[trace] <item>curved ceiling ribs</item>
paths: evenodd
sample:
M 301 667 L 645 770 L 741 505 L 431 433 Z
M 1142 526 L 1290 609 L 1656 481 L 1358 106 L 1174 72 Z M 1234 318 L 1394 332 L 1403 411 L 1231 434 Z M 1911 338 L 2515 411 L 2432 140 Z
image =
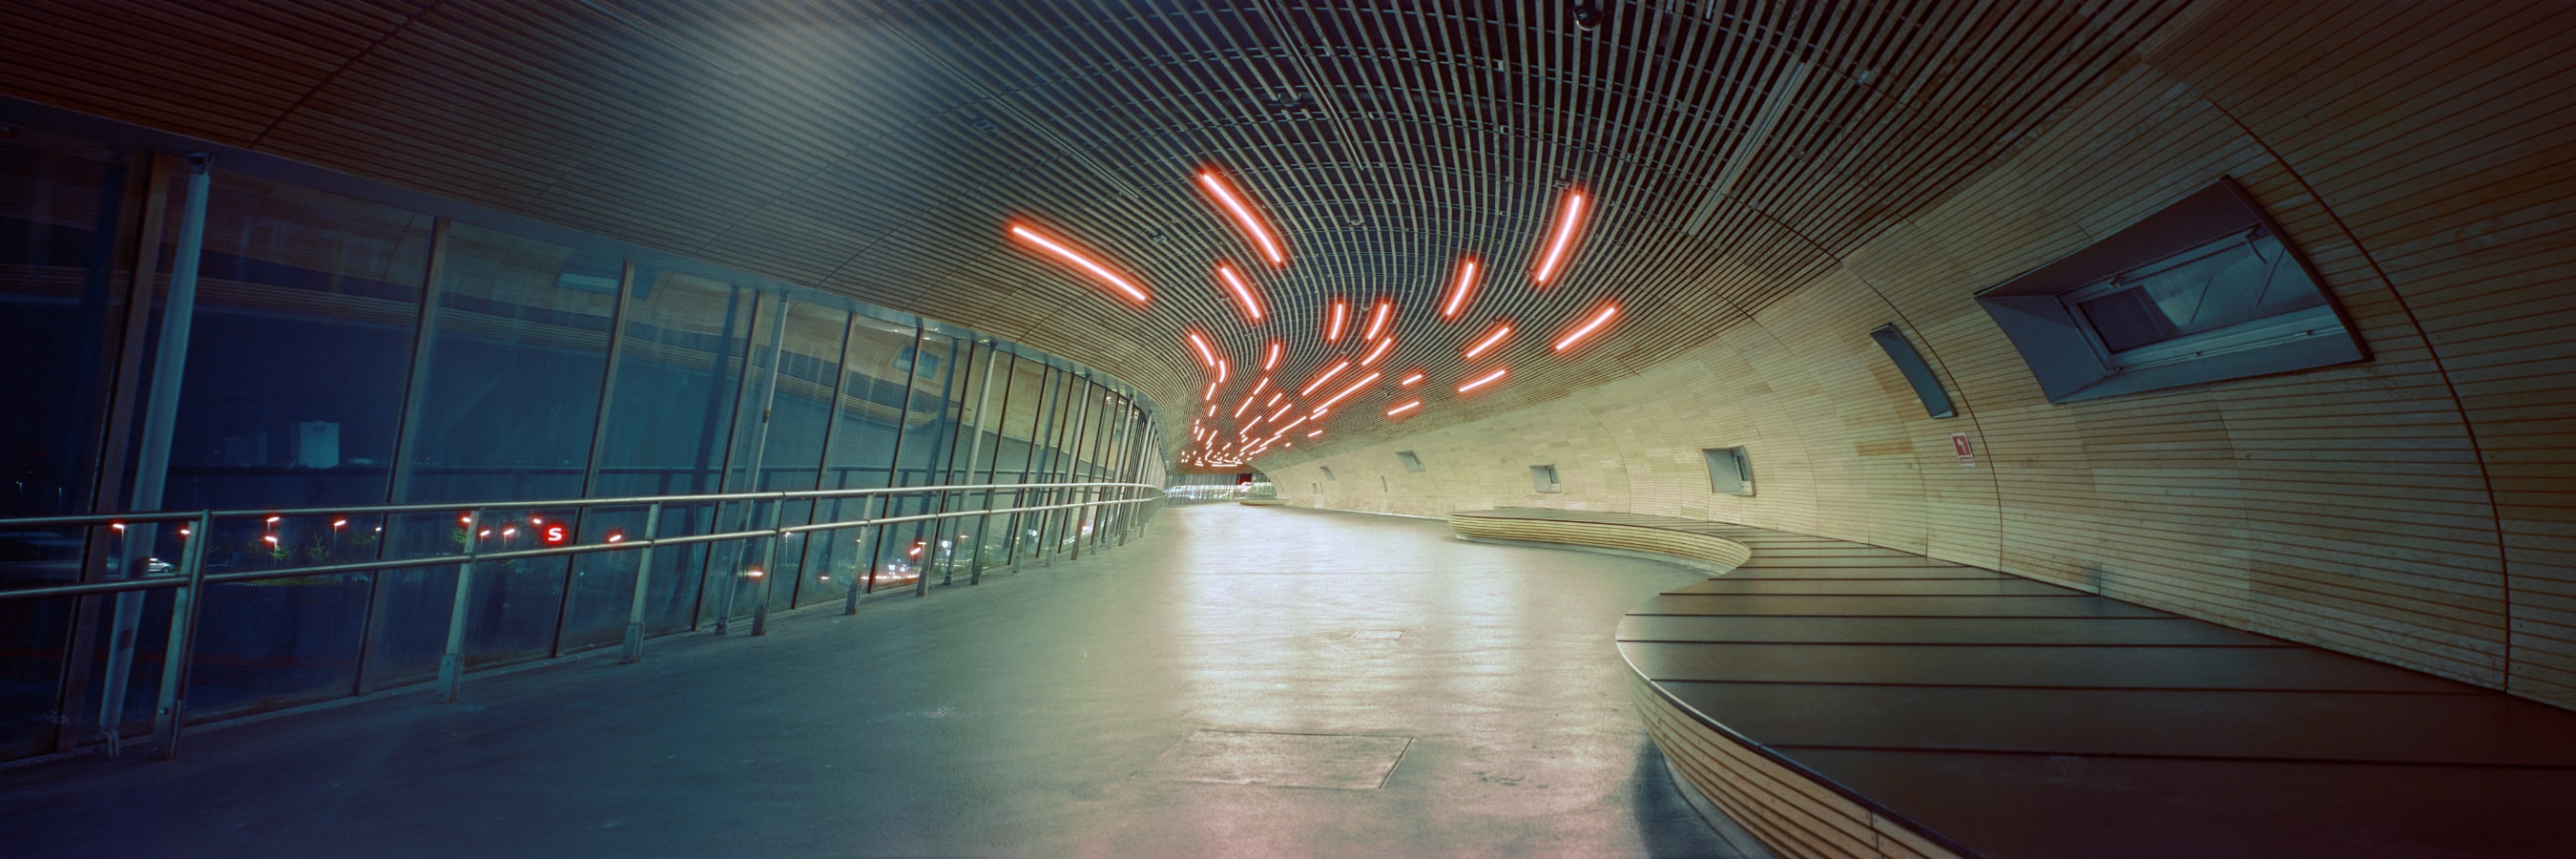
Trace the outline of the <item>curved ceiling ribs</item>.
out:
M 1671 357 L 1828 273 L 1843 253 L 1955 190 L 2124 62 L 2185 0 L 2111 0 L 2079 13 L 2051 0 L 1607 3 L 1608 21 L 1586 32 L 1555 2 L 1354 5 L 1333 0 L 1245 0 L 1192 7 L 1061 0 L 794 6 L 748 0 L 450 0 L 436 4 L 282 0 L 255 12 L 206 7 L 153 16 L 98 10 L 37 13 L 4 46 L 68 73 L 10 84 L 22 96 L 242 146 L 942 318 L 1085 362 L 1147 390 L 1167 408 L 1177 446 L 1211 376 L 1183 333 L 1199 329 L 1233 370 L 1228 387 L 1297 384 L 1371 344 L 1321 338 L 1329 300 L 1396 305 L 1376 388 L 1338 402 L 1329 432 L 1279 461 L 1545 402 Z M 1148 285 L 1153 300 L 1141 310 L 1011 245 L 1004 231 L 1015 217 L 1058 231 Z M 1191 184 L 1211 164 L 1239 183 L 1291 250 L 1288 267 L 1269 268 Z M 1533 289 L 1528 267 L 1568 186 L 1595 205 L 1578 259 L 1551 289 Z M 1450 321 L 1436 313 L 1466 256 L 1483 261 L 1474 305 Z M 1256 324 L 1212 274 L 1220 258 L 1237 262 L 1266 313 Z M 1481 360 L 1462 357 L 1466 339 L 1505 319 L 1521 332 Z M 1562 357 L 1550 348 L 1608 303 L 1617 319 Z M 1507 366 L 1509 376 L 1461 398 L 1454 389 Z M 1255 372 L 1274 339 L 1285 345 L 1275 370 Z

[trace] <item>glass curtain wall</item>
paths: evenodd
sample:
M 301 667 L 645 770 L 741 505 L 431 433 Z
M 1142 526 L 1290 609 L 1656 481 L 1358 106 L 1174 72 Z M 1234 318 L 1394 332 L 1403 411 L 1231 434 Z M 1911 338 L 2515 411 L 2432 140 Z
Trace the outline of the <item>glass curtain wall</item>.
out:
M 186 540 L 204 540 L 208 572 L 531 548 L 561 532 L 588 543 L 645 532 L 645 505 L 553 511 L 542 500 L 755 491 L 1145 478 L 1144 457 L 1106 468 L 1104 440 L 1144 433 L 1147 411 L 1107 405 L 1096 377 L 1051 356 L 842 298 L 478 212 L 331 179 L 332 193 L 298 182 L 291 164 L 217 159 L 209 176 L 192 313 L 173 324 L 186 331 L 159 509 L 280 510 L 415 502 L 455 506 L 416 515 L 242 515 L 201 536 L 159 531 L 130 554 L 106 528 L 0 528 L 0 589 L 162 573 Z M 188 683 L 189 718 L 196 722 L 398 686 L 432 677 L 461 610 L 467 667 L 507 664 L 619 643 L 640 584 L 648 635 L 702 629 L 719 618 L 835 602 L 992 568 L 1059 549 L 1081 523 L 1059 514 L 1002 515 L 817 532 L 788 539 L 663 547 L 645 571 L 625 552 L 220 584 L 208 589 Z M 0 141 L 0 333 L 21 364 L 0 378 L 0 397 L 35 406 L 0 424 L 0 517 L 126 510 L 139 479 L 166 294 L 180 258 L 189 165 L 178 155 L 19 127 Z M 77 747 L 111 727 L 136 732 L 150 722 L 171 592 L 0 604 L 0 760 Z M 666 504 L 655 531 L 667 535 L 1078 500 L 1071 492 L 969 492 L 765 505 Z

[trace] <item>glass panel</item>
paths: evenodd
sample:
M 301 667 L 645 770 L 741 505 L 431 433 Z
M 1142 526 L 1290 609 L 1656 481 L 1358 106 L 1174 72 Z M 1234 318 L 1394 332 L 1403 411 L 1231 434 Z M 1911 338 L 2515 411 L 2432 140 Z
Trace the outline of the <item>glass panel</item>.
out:
M 102 414 L 115 360 L 130 259 L 119 260 L 124 221 L 130 220 L 124 155 L 88 141 L 19 128 L 14 137 L 0 145 L 0 342 L 20 356 L 41 356 L 41 364 L 0 375 L 0 402 L 15 404 L 8 420 L 0 421 L 0 517 L 86 511 L 97 466 L 96 419 Z M 70 628 L 71 600 L 0 602 L 0 760 L 50 751 L 56 721 L 63 652 Z M 0 533 L 0 587 L 27 587 L 74 582 L 88 537 L 72 531 Z
M 902 417 L 901 439 L 895 465 L 898 486 L 924 486 L 936 482 L 946 464 L 955 429 L 954 412 L 961 364 L 968 356 L 955 337 L 925 331 L 915 348 L 899 357 L 896 370 L 910 373 L 912 392 L 909 408 Z M 878 586 L 909 581 L 937 562 L 935 529 L 929 522 L 914 522 L 891 527 L 880 550 Z M 893 497 L 882 509 L 899 516 L 931 512 L 939 503 L 935 496 L 918 494 Z
M 897 439 L 898 417 L 904 413 L 911 372 L 896 367 L 913 346 L 917 333 L 912 325 L 898 325 L 862 315 L 853 320 L 840 372 L 845 376 L 826 460 L 823 487 L 839 489 L 887 486 Z M 874 544 L 881 540 L 877 528 L 824 531 L 808 539 L 799 590 L 811 595 L 805 601 L 846 598 L 849 586 L 867 581 Z M 835 520 L 853 520 L 879 512 L 882 502 L 865 496 L 825 502 L 816 515 Z
M 777 391 L 772 401 L 760 486 L 764 490 L 808 490 L 818 488 L 827 432 L 832 422 L 831 402 L 836 389 L 849 314 L 843 310 L 802 302 L 790 305 Z M 811 537 L 802 534 L 789 537 L 776 550 L 773 573 L 776 578 L 768 593 L 774 609 L 795 605 L 801 586 L 802 557 Z M 781 512 L 785 524 L 811 523 L 816 504 L 810 501 L 789 502 Z
M 402 495 L 405 501 L 568 498 L 580 494 L 589 454 L 622 260 L 454 223 L 444 253 L 427 377 Z M 476 666 L 549 654 L 570 565 L 559 557 L 478 563 L 467 604 L 466 662 Z M 474 546 L 495 550 L 526 547 L 533 536 L 528 510 L 487 509 L 473 534 L 449 522 L 397 532 L 396 549 L 415 555 Z M 383 615 L 386 635 L 442 642 L 452 605 L 438 591 L 454 592 L 453 567 L 406 573 L 418 579 L 399 589 Z
M 637 265 L 600 469 L 592 494 L 601 498 L 717 492 L 746 345 L 752 331 L 753 291 L 732 284 L 647 265 Z M 572 604 L 567 612 L 566 649 L 596 646 L 620 641 L 633 594 L 636 559 L 622 553 L 579 556 Z M 690 628 L 708 548 L 693 544 L 657 549 L 647 586 L 646 629 L 652 634 Z M 645 508 L 596 509 L 581 527 L 583 541 L 605 540 L 608 534 L 643 535 Z M 710 515 L 703 506 L 673 506 L 663 513 L 661 534 L 704 533 Z

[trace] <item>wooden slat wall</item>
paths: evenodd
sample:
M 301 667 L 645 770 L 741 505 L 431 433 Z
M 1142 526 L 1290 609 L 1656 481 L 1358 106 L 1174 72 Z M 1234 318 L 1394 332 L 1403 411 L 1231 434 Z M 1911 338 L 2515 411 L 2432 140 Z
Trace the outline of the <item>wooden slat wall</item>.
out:
M 1203 326 L 1240 360 L 1274 334 L 1292 347 L 1282 378 L 1301 378 L 1334 358 L 1316 330 L 1327 297 L 1395 294 L 1405 314 L 1392 367 L 1425 364 L 1443 386 L 1465 373 L 1458 342 L 1478 329 L 1426 316 L 1456 255 L 1482 252 L 1497 273 L 1476 313 L 1509 315 L 1531 333 L 1505 348 L 1514 378 L 1488 395 L 1438 398 L 1403 423 L 1377 421 L 1378 391 L 1337 409 L 1329 435 L 1261 462 L 1300 503 L 1433 514 L 1502 503 L 1672 512 L 1859 540 L 2043 578 L 2576 706 L 2576 287 L 2576 174 L 2576 7 L 2549 0 L 2452 4 L 2143 0 L 1637 6 L 1587 35 L 1552 4 L 1217 3 L 1165 9 L 1026 1 L 853 5 L 655 0 L 406 3 L 40 4 L 0 2 L 0 93 L 242 146 L 950 320 L 1096 366 L 1185 412 L 1201 381 L 1179 332 Z M 2106 234 L 2223 175 L 2243 182 L 2317 264 L 2375 353 L 2368 364 L 2059 407 L 2047 404 L 1971 294 Z M 1243 251 L 1184 178 L 1201 161 L 1224 162 L 1260 196 L 1300 261 L 1263 279 L 1276 313 L 1267 328 L 1243 325 L 1207 280 L 1213 259 Z M 1000 243 L 1001 221 L 1038 214 L 1134 268 L 1160 291 L 1141 314 Z M 1561 181 L 1589 183 L 1602 202 L 1578 268 L 1554 290 L 1528 290 L 1524 264 Z M 1864 332 L 1901 322 L 1953 389 L 1962 417 L 1927 420 Z M 1542 337 L 1611 295 L 1628 302 L 1629 320 L 1573 361 L 1548 354 Z M 1755 451 L 1756 496 L 1709 495 L 1698 449 L 1739 443 Z M 1728 164 L 1791 57 L 1814 68 L 1779 127 Z M 1741 169 L 1705 232 L 1680 232 L 1718 174 Z M 1567 492 L 1529 493 L 1526 466 L 1556 463 Z M 1959 469 L 1947 453 L 1953 431 L 1973 438 L 1980 466 Z M 1430 473 L 1401 472 L 1391 451 L 1422 452 Z M 1312 109 L 1264 106 L 1302 93 Z
M 1539 543 L 1565 543 L 1654 555 L 1667 560 L 1676 555 L 1680 561 L 1715 572 L 1723 572 L 1744 563 L 1751 551 L 1742 544 L 1720 537 L 1656 528 L 1466 515 L 1455 515 L 1449 518 L 1454 531 L 1463 537 Z
M 1292 502 L 1426 515 L 1489 506 L 1555 506 L 1703 517 L 1874 543 L 2048 580 L 2576 707 L 2576 277 L 2576 109 L 2576 15 L 2562 3 L 2444 5 L 2205 3 L 2194 8 L 2007 158 L 1937 203 L 1841 257 L 1839 267 L 1684 356 L 1570 397 L 1272 470 Z M 2062 406 L 2047 404 L 2021 361 L 1969 295 L 2117 229 L 2222 175 L 2244 182 L 2318 266 L 2375 354 L 2364 364 Z M 1905 325 L 1962 405 L 1961 418 L 1931 421 L 1865 334 L 1886 321 Z M 1698 450 L 1740 444 L 1752 449 L 1757 495 L 1712 495 Z M 1532 493 L 1526 466 L 1557 464 L 1565 492 Z M 1947 436 L 1970 435 L 1978 465 L 1957 466 Z M 1331 465 L 1343 479 L 1307 493 L 1312 465 Z M 1430 470 L 1403 472 L 1392 451 L 1414 450 Z
M 1895 821 L 1884 818 L 1797 771 L 1773 761 L 1707 725 L 1655 691 L 1652 682 L 1632 673 L 1631 696 L 1653 739 L 1677 771 L 1714 805 L 1778 854 L 1789 859 L 1847 859 L 1851 857 L 1889 857 L 1893 859 L 1947 859 L 1959 856 Z

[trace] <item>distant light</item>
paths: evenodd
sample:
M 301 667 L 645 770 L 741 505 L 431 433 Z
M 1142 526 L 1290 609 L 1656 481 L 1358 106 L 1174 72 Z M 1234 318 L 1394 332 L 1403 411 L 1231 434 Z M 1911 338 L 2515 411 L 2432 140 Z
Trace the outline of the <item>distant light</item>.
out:
M 1415 400 L 1399 405 L 1387 411 L 1386 415 L 1390 417 L 1399 416 L 1417 409 L 1422 405 L 1421 401 Z
M 761 578 L 765 575 L 764 571 L 757 569 L 751 569 L 745 571 L 744 575 L 750 578 Z
M 461 515 L 459 520 L 460 524 L 471 525 L 473 522 L 473 517 L 469 514 L 465 515 Z
M 1533 273 L 1533 284 L 1546 287 L 1560 272 L 1575 238 L 1580 231 L 1586 201 L 1584 193 L 1578 189 L 1569 189 L 1563 198 L 1556 224 L 1546 251 Z
M 1320 413 L 1328 409 L 1343 399 L 1356 393 L 1372 384 L 1381 378 L 1381 373 L 1372 372 L 1339 393 L 1325 400 L 1317 406 L 1316 411 Z
M 279 538 L 274 535 L 264 535 L 262 539 L 266 542 L 273 545 L 277 544 L 279 542 Z
M 1375 340 L 1384 332 L 1393 318 L 1394 307 L 1390 298 L 1380 298 L 1373 309 L 1370 319 L 1362 335 L 1363 340 Z
M 1249 285 L 1238 273 L 1230 262 L 1220 261 L 1216 269 L 1218 275 L 1237 301 L 1249 322 L 1257 324 L 1263 321 L 1264 317 L 1260 304 Z
M 514 536 L 519 530 L 514 526 L 506 527 L 502 530 L 502 535 L 505 537 Z
M 611 543 L 622 543 L 625 538 L 622 531 L 611 531 L 606 538 L 606 542 Z
M 1476 358 L 1508 339 L 1512 332 L 1509 322 L 1498 322 L 1484 337 L 1463 352 L 1463 356 L 1468 359 Z
M 345 527 L 348 523 L 347 519 L 344 518 L 340 519 L 335 519 L 332 524 L 332 527 L 337 528 Z
M 1492 372 L 1460 386 L 1457 390 L 1462 394 L 1471 392 L 1503 378 L 1506 374 L 1506 368 L 1498 368 Z
M 119 522 L 117 523 L 111 523 L 110 526 L 115 531 L 121 532 L 126 530 L 126 524 Z
M 487 537 L 491 536 L 492 532 L 490 529 L 484 529 L 478 532 L 478 537 Z
M 1204 169 L 1198 175 L 1199 186 L 1216 200 L 1253 242 L 1272 267 L 1283 267 L 1286 263 L 1286 257 L 1280 243 L 1272 234 L 1253 209 L 1225 178 L 1212 169 Z
M 1472 256 L 1461 259 L 1458 274 L 1453 283 L 1440 315 L 1443 320 L 1454 320 L 1468 304 L 1476 288 L 1476 276 L 1480 263 Z
M 1605 302 L 1588 321 L 1559 339 L 1553 347 L 1553 351 L 1562 352 L 1591 335 L 1610 322 L 1620 309 L 1614 304 Z
M 1098 282 L 1109 287 L 1135 305 L 1142 306 L 1150 303 L 1150 295 L 1142 288 L 1122 275 L 1065 242 L 1039 232 L 1028 225 L 1015 223 L 1009 226 L 1009 233 L 1027 245 L 1040 249 L 1090 275 Z
M 1317 429 L 1306 434 L 1306 437 L 1311 438 L 1318 437 L 1325 432 L 1321 429 Z
M 1335 298 L 1330 301 L 1329 311 L 1324 333 L 1327 343 L 1338 343 L 1346 326 L 1348 314 L 1348 305 L 1346 299 Z
M 1284 344 L 1278 340 L 1271 340 L 1267 346 L 1261 368 L 1265 371 L 1275 370 L 1284 353 Z
M 1367 367 L 1381 358 L 1395 346 L 1396 342 L 1395 338 L 1387 338 L 1378 341 L 1360 360 L 1360 366 Z
M 280 522 L 282 517 L 273 515 L 264 520 L 266 525 L 274 525 Z
M 178 532 L 180 536 L 185 537 L 190 536 L 192 532 L 188 527 L 181 527 Z
M 1409 387 L 1422 381 L 1427 375 L 1420 371 L 1412 371 L 1397 382 L 1400 387 Z
M 1351 366 L 1351 362 L 1347 360 L 1342 360 L 1310 380 L 1308 384 L 1301 389 L 1298 396 L 1308 396 L 1320 388 L 1329 380 Z

